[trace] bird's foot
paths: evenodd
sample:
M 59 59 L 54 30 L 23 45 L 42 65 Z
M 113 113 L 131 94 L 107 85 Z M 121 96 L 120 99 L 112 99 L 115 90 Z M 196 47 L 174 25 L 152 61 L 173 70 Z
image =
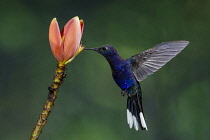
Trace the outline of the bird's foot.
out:
M 122 90 L 121 92 L 121 96 L 123 96 L 127 95 L 127 92 Z

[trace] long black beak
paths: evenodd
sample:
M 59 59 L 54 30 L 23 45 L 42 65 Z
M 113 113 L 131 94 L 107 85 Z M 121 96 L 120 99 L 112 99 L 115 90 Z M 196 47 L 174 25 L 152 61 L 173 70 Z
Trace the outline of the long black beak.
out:
M 84 48 L 84 50 L 91 50 L 96 51 L 98 49 L 94 48 Z

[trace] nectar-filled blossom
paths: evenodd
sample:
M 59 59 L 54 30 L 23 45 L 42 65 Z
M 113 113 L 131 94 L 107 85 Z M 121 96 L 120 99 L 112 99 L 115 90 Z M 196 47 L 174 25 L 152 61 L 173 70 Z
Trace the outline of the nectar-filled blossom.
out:
M 51 22 L 49 29 L 49 40 L 51 49 L 53 54 L 58 61 L 59 62 L 63 62 L 66 64 L 70 62 L 74 57 L 84 49 L 80 44 L 83 32 L 84 27 L 84 23 L 83 20 L 79 20 L 79 17 L 76 16 L 68 21 L 61 32 L 60 31 L 58 23 L 55 17 Z

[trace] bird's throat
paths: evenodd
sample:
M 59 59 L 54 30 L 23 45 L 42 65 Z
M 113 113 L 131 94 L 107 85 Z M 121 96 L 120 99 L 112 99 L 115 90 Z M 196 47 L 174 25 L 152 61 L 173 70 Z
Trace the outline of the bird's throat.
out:
M 107 57 L 105 56 L 106 59 L 109 63 L 111 67 L 115 65 L 118 65 L 125 62 L 125 60 L 123 60 L 119 55 L 115 55 L 113 56 L 109 56 Z

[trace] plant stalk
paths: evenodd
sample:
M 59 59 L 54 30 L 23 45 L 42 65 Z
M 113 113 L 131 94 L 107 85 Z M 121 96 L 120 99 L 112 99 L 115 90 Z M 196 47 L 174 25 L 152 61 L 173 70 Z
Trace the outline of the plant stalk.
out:
M 63 82 L 63 80 L 66 76 L 65 72 L 66 68 L 66 64 L 63 62 L 59 62 L 56 69 L 55 74 L 52 85 L 48 87 L 49 92 L 46 103 L 43 105 L 43 109 L 32 132 L 30 140 L 38 140 L 39 137 L 42 131 L 42 129 L 47 122 L 47 120 L 53 107 L 54 107 L 54 103 L 57 97 L 57 92 L 58 94 L 59 89 Z

